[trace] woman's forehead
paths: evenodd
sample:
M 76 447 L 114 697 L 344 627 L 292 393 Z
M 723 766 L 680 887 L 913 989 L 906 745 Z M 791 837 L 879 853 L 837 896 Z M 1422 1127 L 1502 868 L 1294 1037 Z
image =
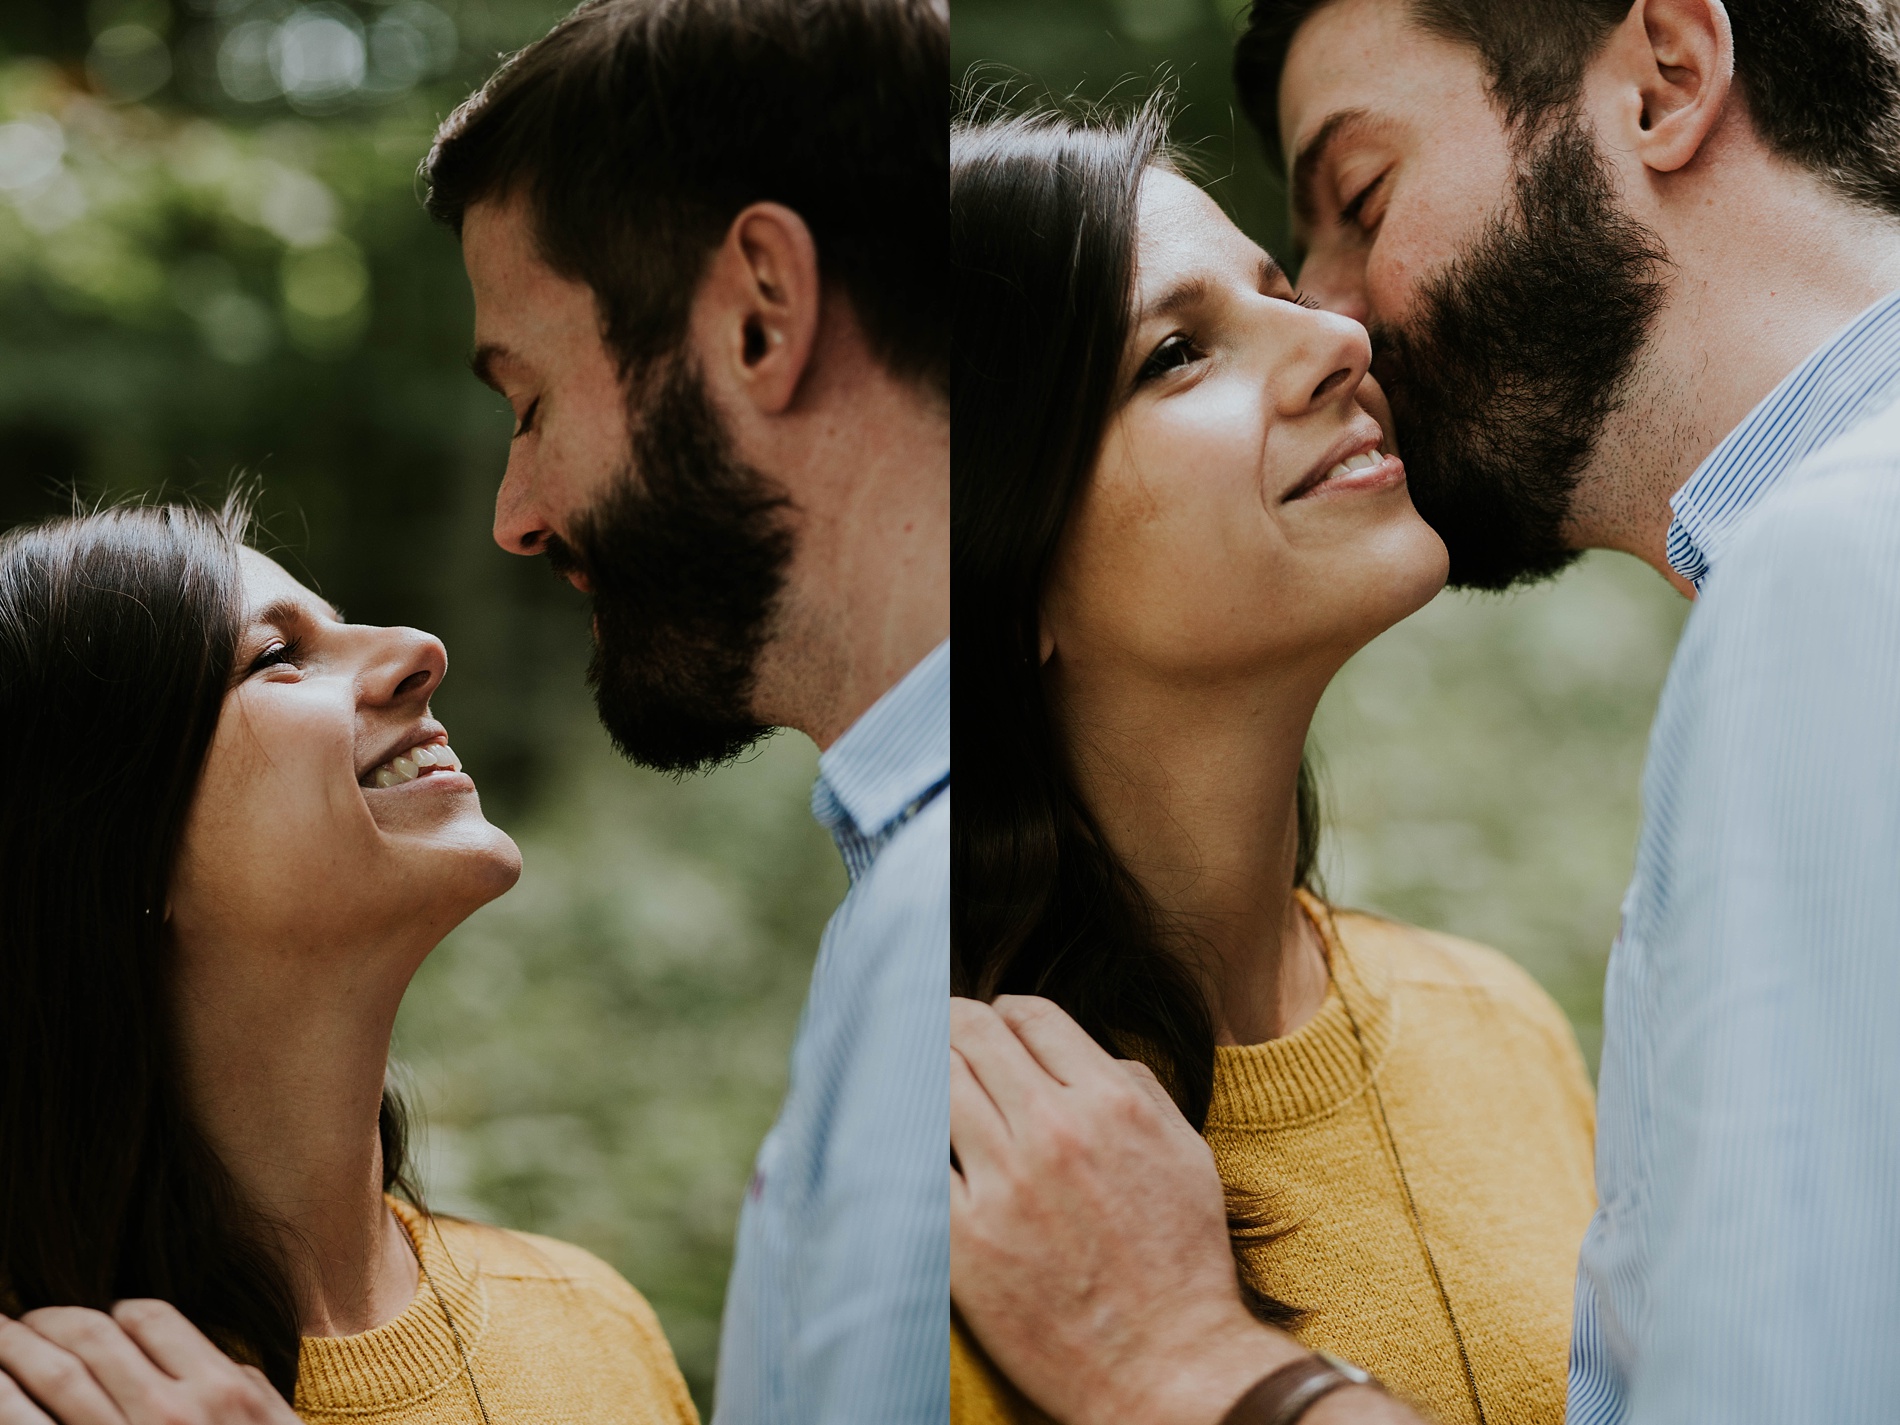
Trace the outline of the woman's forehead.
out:
M 266 617 L 269 611 L 294 609 L 313 618 L 336 618 L 335 611 L 320 597 L 303 585 L 273 559 L 248 546 L 240 551 L 240 566 L 246 622 L 254 622 Z
M 1141 187 L 1139 227 L 1139 288 L 1145 300 L 1190 274 L 1212 282 L 1225 277 L 1251 286 L 1264 254 L 1199 186 L 1171 171 L 1151 168 Z

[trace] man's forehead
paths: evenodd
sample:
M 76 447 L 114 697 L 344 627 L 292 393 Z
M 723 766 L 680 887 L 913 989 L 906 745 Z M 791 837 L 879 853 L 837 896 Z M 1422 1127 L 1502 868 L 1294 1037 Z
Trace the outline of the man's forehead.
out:
M 541 254 L 525 199 L 485 199 L 469 206 L 462 225 L 463 256 L 477 303 L 478 319 L 484 308 L 492 309 L 515 302 L 533 304 L 559 288 L 575 285 L 552 269 Z
M 598 308 L 592 291 L 584 282 L 558 274 L 542 257 L 524 200 L 484 200 L 469 207 L 462 227 L 463 253 L 474 297 L 475 323 L 471 362 L 478 376 L 493 387 L 496 376 L 522 378 L 543 367 L 580 333 L 598 330 Z
M 1284 158 L 1290 166 L 1326 124 L 1349 111 L 1394 121 L 1414 96 L 1430 50 L 1454 50 L 1450 42 L 1423 29 L 1413 20 L 1409 0 L 1336 0 L 1318 9 L 1299 27 L 1289 48 L 1281 78 L 1278 117 Z

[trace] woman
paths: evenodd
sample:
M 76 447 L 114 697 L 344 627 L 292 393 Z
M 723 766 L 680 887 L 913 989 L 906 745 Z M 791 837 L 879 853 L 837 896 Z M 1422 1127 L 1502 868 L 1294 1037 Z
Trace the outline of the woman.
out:
M 201 1338 L 151 1306 L 97 1315 L 123 1298 L 160 1298 L 269 1382 L 303 1419 L 423 1425 L 495 1421 L 696 1421 L 695 1412 L 651 1309 L 611 1268 L 570 1245 L 427 1215 L 405 1184 L 402 1112 L 383 1084 L 396 1008 L 421 961 L 452 927 L 515 883 L 520 857 L 510 838 L 483 819 L 476 790 L 428 707 L 447 665 L 442 644 L 417 630 L 355 626 L 240 539 L 240 521 L 175 506 L 119 509 L 16 531 L 0 540 L 0 1028 L 0 1307 L 32 1323 L 0 1322 L 0 1421 L 57 1418 L 71 1425 L 160 1418 L 149 1402 L 204 1377 Z M 251 1419 L 288 1418 L 284 1404 L 258 1400 Z
M 1152 106 L 1130 121 L 1103 125 L 1043 116 L 961 126 L 953 133 L 951 197 L 955 294 L 953 575 L 959 636 L 955 721 L 962 771 L 954 844 L 953 984 L 960 995 L 1048 995 L 1112 1051 L 1146 1060 L 1211 1144 L 1235 1207 L 1235 1258 L 1259 1311 L 1313 1345 L 1356 1361 L 1440 1421 L 1561 1421 L 1574 1258 L 1591 1210 L 1592 1092 L 1566 1020 L 1523 971 L 1487 948 L 1326 905 L 1313 878 L 1319 824 L 1301 756 L 1319 696 L 1352 652 L 1435 596 L 1446 575 L 1445 548 L 1412 508 L 1360 326 L 1305 307 L 1277 266 L 1169 163 L 1163 111 Z M 958 1326 L 953 1343 L 953 1418 L 962 1423 L 1040 1419 Z

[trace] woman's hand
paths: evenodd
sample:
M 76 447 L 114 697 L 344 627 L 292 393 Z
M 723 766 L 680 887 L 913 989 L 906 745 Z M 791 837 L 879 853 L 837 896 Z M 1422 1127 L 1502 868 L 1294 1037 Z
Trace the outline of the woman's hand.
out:
M 155 1299 L 118 1302 L 111 1314 L 75 1307 L 42 1308 L 17 1321 L 0 1315 L 0 1425 L 298 1425 L 297 1418 L 259 1370 L 232 1362 L 170 1304 Z

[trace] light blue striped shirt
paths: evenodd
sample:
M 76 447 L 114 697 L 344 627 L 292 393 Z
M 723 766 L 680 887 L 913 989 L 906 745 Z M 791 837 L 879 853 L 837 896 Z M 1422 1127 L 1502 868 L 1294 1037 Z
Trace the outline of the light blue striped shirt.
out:
M 1577 1287 L 1568 1415 L 1570 1425 L 1872 1425 L 1900 1420 L 1900 922 L 1900 293 L 1869 308 L 1803 363 L 1726 438 L 1675 497 L 1668 557 L 1701 590 L 1664 690 L 1650 744 L 1637 863 L 1606 980 L 1597 1159 L 1600 1206 L 1583 1243 Z
M 943 1425 L 948 1416 L 949 1260 L 948 1193 L 950 646 L 946 640 L 905 676 L 821 756 L 813 813 L 832 832 L 851 875 L 851 889 L 825 931 L 793 1053 L 787 1098 L 760 1151 L 742 1214 L 722 1330 L 715 1425 Z

